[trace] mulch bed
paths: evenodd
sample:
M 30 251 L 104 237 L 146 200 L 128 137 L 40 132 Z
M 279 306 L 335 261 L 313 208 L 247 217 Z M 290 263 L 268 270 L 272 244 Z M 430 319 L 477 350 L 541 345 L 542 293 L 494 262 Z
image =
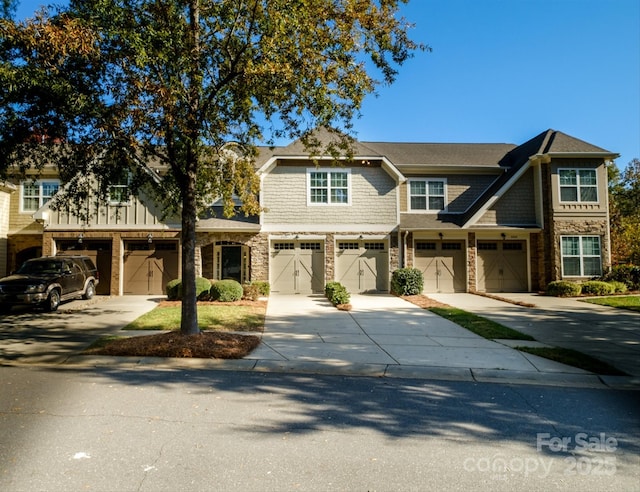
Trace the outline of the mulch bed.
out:
M 230 302 L 208 301 L 198 301 L 197 304 L 200 305 L 230 306 L 243 306 L 262 307 L 266 307 L 268 301 L 262 300 L 253 301 L 249 300 L 239 300 L 241 301 Z M 174 307 L 181 306 L 182 301 L 173 301 L 163 300 L 157 305 L 160 307 Z
M 252 352 L 260 343 L 260 337 L 214 332 L 204 332 L 193 335 L 183 335 L 175 330 L 165 333 L 143 336 L 135 336 L 113 340 L 101 347 L 91 348 L 83 352 L 86 355 L 131 356 L 154 357 L 200 358 L 231 359 L 240 359 Z
M 419 295 L 400 296 L 404 299 L 424 309 L 428 309 L 434 307 L 449 307 L 448 305 L 437 301 L 430 298 L 421 294 L 417 294 Z

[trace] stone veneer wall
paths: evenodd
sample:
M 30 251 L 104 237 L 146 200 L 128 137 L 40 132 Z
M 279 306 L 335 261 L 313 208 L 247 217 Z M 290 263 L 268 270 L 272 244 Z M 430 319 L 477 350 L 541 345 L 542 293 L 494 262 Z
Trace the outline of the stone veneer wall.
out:
M 477 282 L 477 260 L 476 262 L 477 255 L 476 238 L 476 234 L 472 232 L 468 232 L 467 263 L 467 277 L 468 281 L 467 286 L 467 292 L 473 292 L 476 290 Z
M 251 249 L 250 256 L 250 273 L 252 281 L 268 281 L 268 264 L 269 260 L 268 239 L 268 234 L 255 234 L 239 232 L 217 232 L 215 233 L 198 233 L 196 241 L 198 251 L 202 254 L 213 253 L 213 249 L 208 247 L 218 242 L 225 242 L 241 244 L 247 246 Z M 196 271 L 201 275 L 203 264 L 212 264 L 214 258 L 204 258 L 200 257 L 200 269 Z
M 593 219 L 584 221 L 574 220 L 555 220 L 553 231 L 552 242 L 552 263 L 551 267 L 552 276 L 550 280 L 560 280 L 562 277 L 562 264 L 560 240 L 560 236 L 573 235 L 582 235 L 600 236 L 602 268 L 604 273 L 610 266 L 608 261 L 609 255 L 609 247 L 607 241 L 607 236 L 608 224 L 606 219 Z
M 531 291 L 534 292 L 542 290 L 546 287 L 546 283 L 544 275 L 544 254 L 543 235 L 540 233 L 531 233 L 529 245 L 530 255 L 531 288 Z

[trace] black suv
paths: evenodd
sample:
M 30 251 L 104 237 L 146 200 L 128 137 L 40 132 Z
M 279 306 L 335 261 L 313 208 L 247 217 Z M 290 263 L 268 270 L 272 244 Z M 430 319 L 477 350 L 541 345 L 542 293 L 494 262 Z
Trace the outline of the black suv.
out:
M 8 311 L 13 305 L 42 305 L 49 311 L 55 311 L 61 302 L 78 297 L 89 299 L 95 295 L 95 288 L 99 281 L 98 272 L 92 260 L 85 256 L 58 256 L 56 257 L 43 257 L 26 261 L 19 269 L 10 276 L 0 279 L 0 311 Z

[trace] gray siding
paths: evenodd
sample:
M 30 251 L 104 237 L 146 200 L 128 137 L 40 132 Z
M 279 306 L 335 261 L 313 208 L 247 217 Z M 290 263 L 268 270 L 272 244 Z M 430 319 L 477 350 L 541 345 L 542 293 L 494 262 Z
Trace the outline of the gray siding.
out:
M 466 175 L 453 174 L 449 175 L 424 175 L 420 176 L 414 175 L 408 176 L 409 178 L 440 179 L 446 179 L 447 183 L 447 193 L 446 200 L 447 212 L 460 213 L 466 211 L 497 178 L 496 174 L 484 174 Z M 408 183 L 403 183 L 401 187 L 401 211 L 408 211 Z
M 536 225 L 535 194 L 533 170 L 529 169 L 509 190 L 492 205 L 478 221 L 477 224 L 494 225 Z
M 448 202 L 447 207 L 447 212 L 465 212 L 479 197 L 498 177 L 494 175 L 453 175 L 447 177 L 447 198 Z
M 265 225 L 280 224 L 397 224 L 396 181 L 380 167 L 351 167 L 351 205 L 307 205 L 307 166 L 278 166 L 263 178 L 262 206 L 266 208 L 263 221 Z

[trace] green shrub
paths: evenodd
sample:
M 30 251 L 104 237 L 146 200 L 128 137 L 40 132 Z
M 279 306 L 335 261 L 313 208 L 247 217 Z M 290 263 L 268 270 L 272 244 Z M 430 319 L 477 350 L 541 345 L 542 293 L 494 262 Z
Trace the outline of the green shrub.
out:
M 182 296 L 181 287 L 181 283 L 182 283 L 181 279 L 173 279 L 166 284 L 165 290 L 168 300 L 172 301 L 181 300 Z
M 182 300 L 183 296 L 182 287 L 182 279 L 175 279 L 167 282 L 165 289 L 168 300 Z M 205 300 L 209 299 L 209 293 L 212 282 L 205 278 L 197 277 L 196 280 L 196 294 L 198 300 Z
M 615 293 L 623 293 L 627 292 L 628 288 L 626 284 L 623 282 L 617 281 L 613 280 L 615 281 L 609 281 L 608 283 L 612 286 L 614 290 L 612 291 Z
M 607 282 L 595 280 L 590 281 L 582 282 L 581 289 L 581 294 L 602 295 L 608 295 L 613 293 L 615 289 L 614 286 Z
M 260 296 L 269 296 L 270 292 L 270 286 L 269 282 L 265 281 L 254 281 L 250 283 L 258 288 L 258 291 Z
M 559 297 L 570 297 L 579 296 L 581 292 L 581 285 L 574 282 L 566 281 L 552 281 L 547 285 L 546 292 L 547 295 Z
M 258 286 L 254 284 L 243 284 L 242 286 L 243 290 L 243 294 L 242 298 L 248 300 L 255 301 L 259 299 L 260 293 Z
M 391 293 L 401 296 L 406 295 L 413 295 L 422 294 L 424 282 L 422 271 L 416 268 L 401 268 L 393 271 L 391 282 Z
M 230 279 L 228 280 L 221 280 L 214 283 L 210 289 L 211 299 L 222 302 L 232 302 L 240 300 L 243 295 L 243 287 L 239 282 Z
M 211 281 L 205 278 L 201 277 L 196 277 L 196 295 L 198 300 L 209 300 L 210 298 Z
M 325 286 L 325 296 L 330 299 L 333 295 L 333 292 L 337 289 L 341 287 L 341 283 L 334 281 L 330 281 L 332 282 L 328 282 Z
M 350 295 L 347 290 L 343 285 L 338 282 L 328 282 L 325 287 L 325 294 L 330 301 L 334 306 L 345 304 L 348 304 L 350 301 Z
M 631 265 L 630 263 L 625 265 L 617 265 L 612 267 L 611 271 L 603 276 L 603 280 L 608 281 L 617 281 L 625 283 L 629 290 L 640 290 L 640 266 Z

